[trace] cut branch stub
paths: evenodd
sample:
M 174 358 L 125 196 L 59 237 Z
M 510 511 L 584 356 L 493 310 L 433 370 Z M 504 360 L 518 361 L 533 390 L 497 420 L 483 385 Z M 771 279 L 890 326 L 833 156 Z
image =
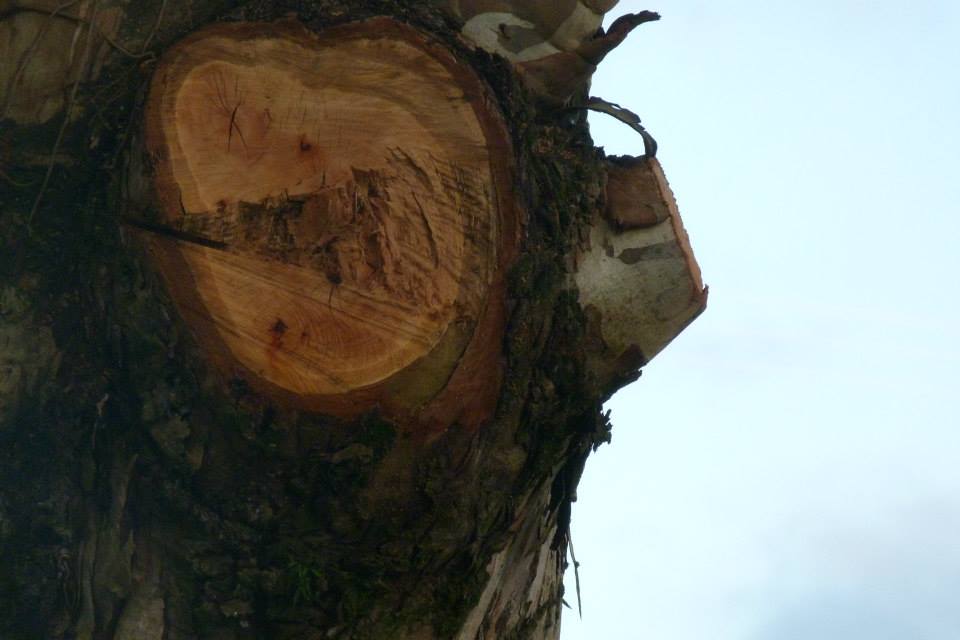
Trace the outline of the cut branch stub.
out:
M 600 334 L 592 368 L 601 380 L 616 380 L 645 364 L 658 353 L 706 308 L 707 293 L 675 200 L 659 162 L 655 158 L 623 156 L 607 158 L 606 212 L 593 221 L 588 245 L 579 255 L 576 281 L 582 305 L 593 318 Z
M 379 404 L 395 411 L 413 411 L 438 396 L 458 367 L 487 366 L 486 345 L 471 345 L 475 335 L 495 336 L 502 321 L 500 303 L 493 303 L 515 244 L 513 204 L 504 200 L 512 156 L 501 119 L 480 80 L 445 50 L 408 26 L 383 18 L 338 27 L 316 35 L 297 23 L 215 25 L 194 34 L 165 53 L 153 78 L 146 110 L 146 145 L 152 196 L 159 204 L 159 218 L 139 222 L 178 309 L 221 367 L 275 397 L 292 400 L 301 407 L 352 415 Z

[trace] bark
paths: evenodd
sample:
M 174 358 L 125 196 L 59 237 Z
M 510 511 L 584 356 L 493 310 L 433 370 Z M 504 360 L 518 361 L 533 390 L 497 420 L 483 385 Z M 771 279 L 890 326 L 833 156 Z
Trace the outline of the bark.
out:
M 0 364 L 0 616 L 0 638 L 178 639 L 185 638 L 557 638 L 571 500 L 588 453 L 610 436 L 600 404 L 703 308 L 704 292 L 670 192 L 655 160 L 607 160 L 591 141 L 582 114 L 567 107 L 583 102 L 590 69 L 633 23 L 604 36 L 594 31 L 609 2 L 570 3 L 569 19 L 537 18 L 537 7 L 388 0 L 285 2 L 64 2 L 35 1 L 0 4 Z M 535 47 L 518 61 L 487 52 L 480 33 L 496 11 L 516 17 L 497 24 L 531 24 L 496 42 L 514 53 Z

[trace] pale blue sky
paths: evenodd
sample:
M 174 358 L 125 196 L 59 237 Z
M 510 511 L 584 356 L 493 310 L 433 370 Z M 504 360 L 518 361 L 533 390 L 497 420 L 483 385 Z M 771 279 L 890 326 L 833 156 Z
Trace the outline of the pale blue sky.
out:
M 574 510 L 573 533 L 579 560 L 584 617 L 564 614 L 562 640 L 957 640 L 960 636 L 960 338 L 960 250 L 960 1 L 724 2 L 623 0 L 613 13 L 657 9 L 664 19 L 641 27 L 604 62 L 594 81 L 593 93 L 636 111 L 660 143 L 659 157 L 671 182 L 711 293 L 708 311 L 647 367 L 642 379 L 612 399 L 613 443 L 600 449 L 588 462 Z M 625 126 L 593 117 L 594 138 L 611 153 L 642 153 L 642 141 Z M 567 572 L 568 602 L 575 605 L 572 572 Z

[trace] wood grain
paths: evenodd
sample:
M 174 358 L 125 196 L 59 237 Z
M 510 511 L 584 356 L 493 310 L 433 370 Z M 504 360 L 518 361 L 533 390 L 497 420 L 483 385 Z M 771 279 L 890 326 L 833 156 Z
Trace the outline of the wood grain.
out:
M 481 82 L 453 57 L 411 29 L 390 20 L 380 19 L 334 29 L 319 36 L 294 23 L 217 25 L 201 30 L 171 49 L 161 61 L 151 85 L 145 117 L 146 164 L 158 208 L 149 224 L 172 233 L 144 233 L 181 314 L 221 367 L 285 397 L 318 398 L 362 392 L 384 382 L 410 408 L 438 394 L 457 367 L 487 306 L 491 285 L 499 281 L 515 235 L 515 222 L 504 220 L 505 183 L 511 155 L 504 128 Z M 361 405 L 383 403 L 382 393 L 354 395 Z M 320 402 L 322 408 L 344 405 Z

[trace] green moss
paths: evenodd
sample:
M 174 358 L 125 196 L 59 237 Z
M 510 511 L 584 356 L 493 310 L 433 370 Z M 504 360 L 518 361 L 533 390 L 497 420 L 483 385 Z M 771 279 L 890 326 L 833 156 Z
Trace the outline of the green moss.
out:
M 292 592 L 292 605 L 296 606 L 301 603 L 308 604 L 315 604 L 321 593 L 326 591 L 326 582 L 323 569 L 318 565 L 310 563 L 304 563 L 298 560 L 291 560 L 288 566 L 288 579 L 290 583 Z

